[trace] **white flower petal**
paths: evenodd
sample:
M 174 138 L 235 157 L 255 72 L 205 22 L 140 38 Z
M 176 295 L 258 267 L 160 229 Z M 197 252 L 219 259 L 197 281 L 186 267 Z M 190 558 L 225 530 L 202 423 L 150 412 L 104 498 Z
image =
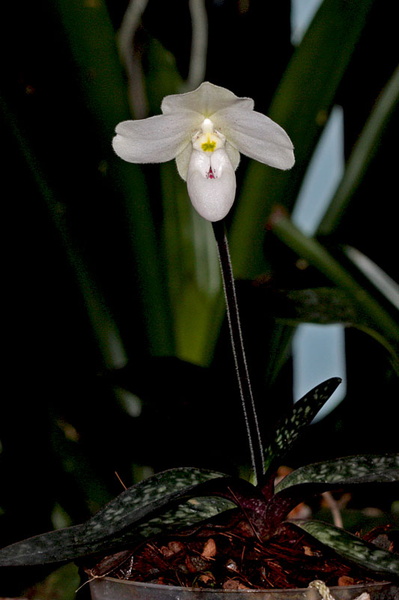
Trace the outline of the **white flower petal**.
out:
M 187 181 L 188 192 L 192 203 L 194 207 L 201 216 L 207 220 L 214 222 L 223 219 L 228 213 L 234 201 L 236 189 L 235 173 L 227 154 L 223 148 L 212 153 L 204 153 L 193 149 L 189 166 Z M 209 177 L 209 171 L 211 167 L 214 177 Z
M 239 98 L 232 92 L 226 89 L 212 84 L 208 82 L 204 82 L 194 91 L 183 94 L 179 94 L 167 96 L 162 101 L 161 107 L 163 114 L 173 114 L 182 110 L 189 110 L 197 112 L 208 118 L 218 111 L 233 106 L 239 106 L 241 110 L 252 111 L 254 104 L 253 100 L 249 98 Z
M 212 116 L 215 125 L 237 149 L 240 152 L 249 157 L 273 167 L 285 170 L 291 168 L 295 162 L 292 142 L 283 128 L 266 116 L 255 111 L 247 111 L 234 106 L 221 110 Z
M 200 127 L 201 117 L 190 111 L 183 111 L 178 114 L 170 115 L 158 115 L 146 119 L 125 121 L 118 124 L 116 128 L 116 135 L 113 140 L 113 147 L 116 154 L 128 162 L 139 163 L 156 163 L 169 161 L 182 152 L 187 145 L 191 143 L 192 134 Z
M 239 164 L 240 160 L 240 154 L 238 150 L 232 145 L 227 141 L 226 141 L 225 145 L 225 149 L 234 170 L 236 170 Z
M 187 176 L 189 167 L 190 160 L 193 149 L 191 142 L 184 149 L 181 153 L 176 156 L 176 164 L 178 172 L 181 178 L 185 181 L 187 180 Z

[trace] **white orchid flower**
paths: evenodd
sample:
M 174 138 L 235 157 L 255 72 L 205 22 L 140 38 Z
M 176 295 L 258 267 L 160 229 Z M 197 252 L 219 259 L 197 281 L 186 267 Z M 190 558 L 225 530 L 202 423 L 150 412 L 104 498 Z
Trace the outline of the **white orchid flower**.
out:
M 239 163 L 241 153 L 260 162 L 283 170 L 291 168 L 294 163 L 293 145 L 285 131 L 268 117 L 253 110 L 254 102 L 249 98 L 240 98 L 226 89 L 204 81 L 195 91 L 164 97 L 161 108 L 163 114 L 144 119 L 124 121 L 117 125 L 113 145 L 116 154 L 125 160 L 134 163 L 161 163 L 175 158 L 179 174 L 187 183 L 189 196 L 194 207 L 201 216 L 210 221 L 219 221 L 227 215 L 234 201 L 236 188 L 235 171 Z

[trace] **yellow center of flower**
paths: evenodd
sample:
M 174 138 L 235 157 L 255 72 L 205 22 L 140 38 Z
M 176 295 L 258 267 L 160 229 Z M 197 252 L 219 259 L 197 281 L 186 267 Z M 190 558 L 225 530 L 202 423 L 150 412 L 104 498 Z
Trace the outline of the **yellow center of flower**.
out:
M 207 141 L 202 143 L 201 146 L 201 150 L 205 152 L 212 152 L 216 149 L 217 143 L 217 141 L 215 140 L 211 140 L 211 138 L 212 137 L 208 136 Z
M 206 118 L 203 122 L 201 126 L 201 130 L 196 133 L 192 139 L 194 149 L 199 150 L 203 152 L 213 152 L 218 149 L 223 147 L 225 143 L 225 138 L 219 131 L 215 130 L 213 122 L 210 119 Z

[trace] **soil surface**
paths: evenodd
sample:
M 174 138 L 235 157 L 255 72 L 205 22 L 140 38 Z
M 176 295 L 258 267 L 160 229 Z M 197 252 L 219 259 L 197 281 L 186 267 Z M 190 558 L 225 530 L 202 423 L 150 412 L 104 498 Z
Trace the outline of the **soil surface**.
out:
M 128 550 L 106 557 L 96 564 L 85 569 L 89 577 L 110 576 L 115 578 L 168 585 L 220 589 L 261 589 L 307 587 L 312 580 L 323 580 L 328 586 L 367 583 L 378 581 L 370 572 L 344 562 L 336 555 L 290 524 L 283 525 L 275 535 L 266 542 L 259 540 L 246 522 L 241 522 L 232 527 L 204 526 L 194 531 L 190 530 L 178 535 L 153 539 L 132 551 Z M 395 551 L 388 531 L 379 530 L 367 536 L 368 540 Z

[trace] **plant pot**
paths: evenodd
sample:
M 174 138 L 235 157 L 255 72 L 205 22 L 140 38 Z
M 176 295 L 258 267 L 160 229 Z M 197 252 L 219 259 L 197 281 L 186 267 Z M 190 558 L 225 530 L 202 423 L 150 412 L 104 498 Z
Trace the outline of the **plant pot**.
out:
M 201 589 L 153 584 L 122 580 L 106 577 L 90 581 L 90 587 L 92 600 L 220 600 L 223 595 L 228 594 L 228 600 L 320 600 L 320 593 L 315 589 L 308 588 L 292 589 L 256 590 L 221 590 Z M 364 592 L 368 593 L 371 600 L 399 600 L 399 588 L 389 583 L 372 583 L 374 584 L 335 587 L 331 587 L 330 591 L 335 600 L 354 600 Z

